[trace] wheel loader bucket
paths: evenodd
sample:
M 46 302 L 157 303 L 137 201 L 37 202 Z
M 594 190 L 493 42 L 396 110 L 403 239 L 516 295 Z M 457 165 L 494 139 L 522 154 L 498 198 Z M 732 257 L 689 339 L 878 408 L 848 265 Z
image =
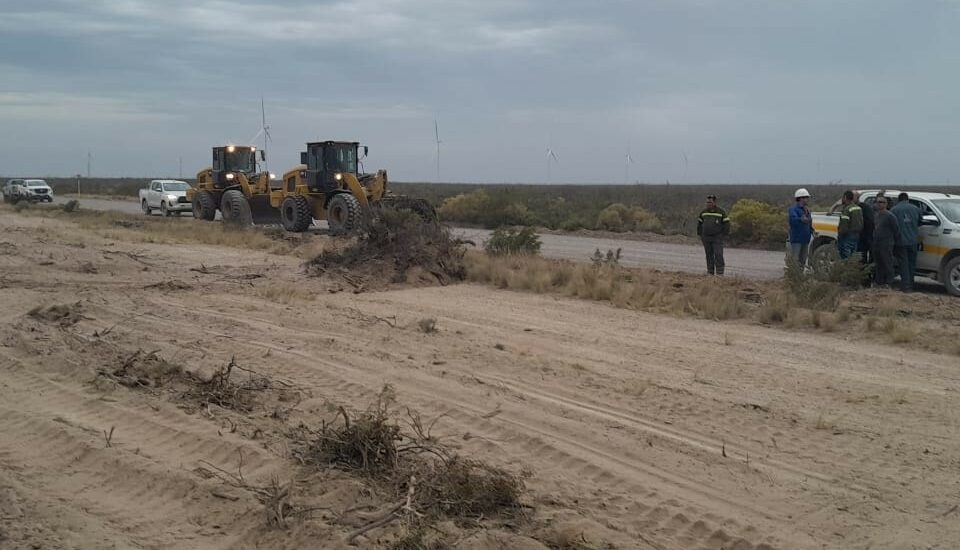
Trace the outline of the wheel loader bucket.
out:
M 272 207 L 270 203 L 270 198 L 268 194 L 255 195 L 249 199 L 250 208 L 253 219 L 254 225 L 272 225 L 281 223 L 280 211 Z

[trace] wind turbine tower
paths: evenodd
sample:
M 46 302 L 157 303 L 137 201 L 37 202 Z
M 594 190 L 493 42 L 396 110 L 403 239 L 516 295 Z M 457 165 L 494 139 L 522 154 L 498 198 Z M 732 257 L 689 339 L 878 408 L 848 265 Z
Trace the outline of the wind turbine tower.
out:
M 440 180 L 440 147 L 442 142 L 439 137 L 438 123 L 436 119 L 434 120 L 435 130 L 436 158 L 436 180 L 439 184 Z

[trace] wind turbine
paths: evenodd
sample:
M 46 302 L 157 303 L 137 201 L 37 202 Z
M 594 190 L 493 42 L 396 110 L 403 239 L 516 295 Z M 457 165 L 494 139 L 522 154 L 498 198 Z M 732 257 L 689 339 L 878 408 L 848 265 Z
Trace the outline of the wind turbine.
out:
M 551 147 L 548 146 L 546 150 L 547 179 L 547 184 L 552 183 L 551 174 L 551 161 L 559 163 L 559 159 Z
M 442 142 L 439 137 L 438 123 L 436 119 L 434 120 L 435 130 L 436 158 L 436 162 L 437 182 L 441 181 L 440 180 L 440 146 Z
M 687 183 L 688 158 L 686 154 L 685 151 L 681 151 L 682 158 L 684 167 L 683 174 L 683 183 Z
M 625 156 L 625 183 L 629 184 L 630 180 L 630 166 L 635 163 L 631 154 L 629 144 Z
M 263 148 L 261 151 L 261 157 L 263 160 L 263 165 L 264 171 L 268 171 L 267 168 L 266 151 L 268 147 L 268 142 L 272 144 L 272 137 L 269 132 L 270 127 L 266 122 L 264 100 L 261 96 L 261 126 L 260 128 L 253 138 L 250 139 L 248 143 L 252 143 L 263 134 L 264 143 Z

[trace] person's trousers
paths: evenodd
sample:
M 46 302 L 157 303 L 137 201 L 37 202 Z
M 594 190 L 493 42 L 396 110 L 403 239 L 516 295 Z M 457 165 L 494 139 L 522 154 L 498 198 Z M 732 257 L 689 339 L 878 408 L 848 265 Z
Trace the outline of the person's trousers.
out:
M 901 281 L 900 288 L 904 291 L 909 291 L 913 290 L 914 284 L 914 275 L 916 267 L 918 250 L 917 245 L 900 246 L 897 247 L 897 253 L 899 261 L 899 269 Z
M 707 273 L 711 275 L 715 274 L 719 275 L 723 275 L 725 270 L 725 262 L 723 252 L 723 235 L 717 235 L 715 236 L 702 236 L 702 242 L 704 247 L 707 267 Z
M 850 257 L 857 251 L 859 240 L 859 234 L 851 233 L 839 239 L 837 244 L 838 248 L 838 252 L 841 259 L 846 259 Z
M 873 257 L 875 268 L 875 273 L 874 282 L 878 285 L 889 285 L 893 283 L 894 275 L 894 243 L 875 243 L 873 249 Z
M 809 249 L 809 243 L 800 243 L 790 242 L 790 251 L 793 261 L 797 262 L 802 269 L 806 266 Z

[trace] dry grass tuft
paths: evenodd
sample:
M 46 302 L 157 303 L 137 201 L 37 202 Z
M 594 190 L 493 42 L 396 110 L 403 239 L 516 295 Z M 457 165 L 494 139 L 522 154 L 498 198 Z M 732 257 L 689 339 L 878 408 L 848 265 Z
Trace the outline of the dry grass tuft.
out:
M 421 332 L 428 334 L 434 333 L 438 331 L 437 326 L 437 320 L 434 318 L 423 318 L 418 321 L 418 327 Z
M 271 283 L 260 291 L 261 296 L 270 301 L 287 305 L 295 304 L 314 301 L 316 297 L 314 293 L 298 285 L 287 283 Z
M 614 264 L 602 263 L 591 265 L 526 256 L 492 256 L 471 252 L 466 257 L 468 279 L 477 282 L 487 283 L 503 289 L 550 293 L 610 303 L 621 308 L 666 312 L 719 320 L 741 318 L 747 316 L 748 308 L 738 296 L 735 285 L 715 284 L 716 281 L 691 277 L 681 282 L 670 276 L 648 270 L 626 269 Z
M 58 304 L 45 307 L 39 305 L 28 312 L 29 316 L 42 321 L 59 324 L 62 327 L 72 326 L 85 318 L 83 314 L 83 307 L 81 302 L 77 302 L 73 304 Z
M 452 236 L 449 229 L 434 223 L 426 223 L 415 213 L 402 210 L 384 210 L 377 216 L 366 219 L 354 240 L 341 247 L 324 251 L 305 264 L 308 274 L 314 276 L 332 276 L 344 279 L 358 291 L 379 283 L 403 283 L 412 275 L 425 274 L 435 283 L 443 285 L 466 278 L 463 260 L 465 249 L 463 243 Z
M 375 404 L 368 410 L 358 414 L 352 419 L 343 407 L 338 408 L 343 421 L 339 426 L 324 424 L 310 452 L 311 458 L 318 462 L 332 464 L 342 468 L 373 476 L 396 471 L 399 465 L 398 443 L 403 439 L 399 425 L 390 419 L 388 410 L 395 398 L 392 387 L 388 385 L 382 389 Z
M 520 511 L 519 497 L 525 485 L 521 479 L 501 469 L 482 462 L 453 455 L 445 458 L 425 460 L 414 470 L 417 480 L 417 499 L 420 504 L 420 509 L 435 516 L 453 518 L 458 520 L 487 517 L 500 514 L 511 514 Z

